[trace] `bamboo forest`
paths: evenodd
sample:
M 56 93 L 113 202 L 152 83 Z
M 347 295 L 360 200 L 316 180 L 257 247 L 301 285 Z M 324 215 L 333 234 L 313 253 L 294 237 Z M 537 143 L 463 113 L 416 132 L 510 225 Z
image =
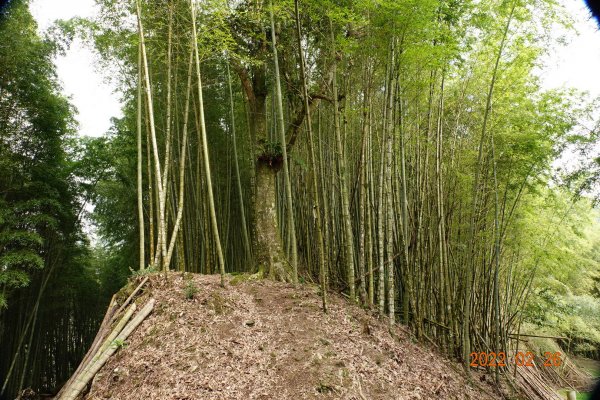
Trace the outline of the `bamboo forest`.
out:
M 0 4 L 0 399 L 593 399 L 600 363 L 600 91 L 545 84 L 544 77 L 553 55 L 570 45 L 582 27 L 571 11 L 575 2 L 600 46 L 599 24 L 582 0 L 93 0 L 91 15 L 58 18 L 46 29 L 39 29 L 33 5 L 47 0 L 5 0 Z M 99 135 L 84 135 L 77 100 L 66 92 L 56 63 L 77 44 L 93 54 L 94 69 L 111 83 L 121 111 Z M 598 86 L 600 63 L 587 75 L 565 69 L 557 74 Z M 53 0 L 53 7 L 77 1 Z M 101 102 L 88 93 L 99 113 Z M 84 70 L 73 74 L 87 80 Z

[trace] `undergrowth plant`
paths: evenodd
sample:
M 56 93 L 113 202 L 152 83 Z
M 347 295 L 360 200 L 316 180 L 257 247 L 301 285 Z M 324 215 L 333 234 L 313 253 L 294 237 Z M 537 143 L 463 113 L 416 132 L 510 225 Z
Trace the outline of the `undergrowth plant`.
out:
M 186 283 L 186 285 L 184 289 L 185 298 L 188 300 L 192 300 L 199 290 L 192 280 L 191 280 Z

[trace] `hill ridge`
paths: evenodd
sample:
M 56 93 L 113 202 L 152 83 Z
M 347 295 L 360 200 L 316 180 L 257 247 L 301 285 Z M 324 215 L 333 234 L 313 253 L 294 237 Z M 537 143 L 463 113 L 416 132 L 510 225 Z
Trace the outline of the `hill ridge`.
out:
M 413 341 L 409 333 L 401 326 L 390 327 L 370 313 L 337 295 L 331 294 L 328 314 L 321 312 L 318 288 L 308 285 L 294 285 L 266 280 L 245 280 L 238 277 L 228 277 L 226 288 L 220 288 L 219 276 L 170 273 L 166 280 L 164 275 L 151 275 L 139 302 L 150 296 L 156 300 L 154 311 L 135 331 L 95 377 L 86 399 L 311 399 L 315 398 L 374 399 L 441 399 L 496 398 L 489 395 L 493 389 L 485 383 L 476 388 L 469 386 L 457 363 Z

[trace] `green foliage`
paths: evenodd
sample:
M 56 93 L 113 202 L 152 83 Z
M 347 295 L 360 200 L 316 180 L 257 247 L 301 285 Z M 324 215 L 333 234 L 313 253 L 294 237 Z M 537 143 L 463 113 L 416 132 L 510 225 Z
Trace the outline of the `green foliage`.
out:
M 144 269 L 133 270 L 132 268 L 129 268 L 132 277 L 146 276 L 159 272 L 159 271 L 156 267 L 152 266 L 149 267 Z
M 585 133 L 578 137 L 571 137 L 572 141 L 570 144 L 569 150 L 580 155 L 579 159 L 577 163 L 572 163 L 573 167 L 564 171 L 562 175 L 565 184 L 579 196 L 593 196 L 595 206 L 600 204 L 600 167 L 600 158 L 597 147 L 600 129 L 600 121 L 593 122 L 597 126 L 592 132 L 586 135 Z M 580 129 L 587 130 L 587 128 L 580 127 Z
M 84 353 L 100 316 L 102 305 L 99 301 L 98 271 L 93 268 L 86 238 L 81 231 L 80 218 L 86 196 L 77 183 L 77 167 L 70 157 L 72 140 L 76 125 L 73 116 L 74 109 L 61 94 L 52 60 L 60 46 L 48 38 L 38 37 L 36 24 L 28 10 L 29 0 L 11 0 L 0 17 L 0 141 L 0 355 L 0 374 L 3 386 L 15 354 L 22 355 L 17 357 L 3 397 L 15 398 L 22 378 L 25 383 L 49 391 L 68 378 L 72 367 Z M 25 346 L 45 350 L 43 359 L 22 357 Z M 32 342 L 19 344 L 16 335 L 24 335 Z M 64 346 L 67 340 L 73 345 Z
M 199 291 L 198 287 L 195 284 L 192 280 L 189 280 L 186 284 L 184 290 L 185 298 L 191 301 L 194 297 Z
M 577 202 L 563 192 L 555 190 L 543 192 L 546 197 L 539 197 L 529 203 L 531 207 L 524 216 L 522 231 L 528 247 L 532 252 L 525 257 L 525 265 L 530 272 L 533 268 L 537 273 L 534 283 L 534 290 L 524 311 L 525 319 L 538 327 L 557 334 L 571 337 L 600 345 L 600 297 L 595 296 L 595 279 L 600 269 L 600 259 L 597 250 L 600 245 L 600 229 L 597 225 L 599 213 L 591 207 L 590 201 L 581 200 Z
M 127 347 L 128 345 L 129 344 L 125 341 L 121 339 L 115 339 L 111 342 L 111 346 L 112 346 L 117 349 L 122 349 Z
M 259 155 L 258 158 L 263 161 L 271 165 L 282 165 L 282 154 L 283 150 L 280 141 L 261 140 L 258 146 L 257 151 Z
M 34 21 L 28 11 L 26 2 L 13 1 L 6 11 L 5 22 L 0 25 L 0 38 L 10 38 L 0 49 L 0 108 L 7 111 L 0 115 L 0 200 L 0 291 L 3 297 L 2 304 L 10 304 L 6 297 L 16 288 L 22 288 L 30 282 L 32 274 L 44 267 L 48 251 L 61 242 L 74 230 L 74 192 L 62 146 L 63 138 L 71 134 L 73 125 L 72 110 L 66 99 L 59 95 L 51 60 L 55 50 L 54 43 L 37 38 Z

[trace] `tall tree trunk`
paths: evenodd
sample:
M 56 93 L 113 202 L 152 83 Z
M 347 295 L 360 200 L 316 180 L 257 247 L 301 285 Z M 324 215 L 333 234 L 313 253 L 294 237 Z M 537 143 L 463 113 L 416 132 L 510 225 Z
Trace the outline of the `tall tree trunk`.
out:
M 255 146 L 255 192 L 253 201 L 254 217 L 254 254 L 259 273 L 266 277 L 278 280 L 287 280 L 289 276 L 284 263 L 283 247 L 278 225 L 276 202 L 277 197 L 276 184 L 276 175 L 281 167 L 282 158 L 281 154 L 274 150 L 274 144 L 270 142 L 267 130 L 266 111 L 267 90 L 266 85 L 266 72 L 264 66 L 258 66 L 254 68 L 252 78 L 244 67 L 234 59 L 230 59 L 231 64 L 239 75 L 246 97 L 249 108 L 250 135 L 255 138 L 254 142 Z M 259 51 L 265 54 L 264 39 Z
M 255 200 L 256 226 L 256 258 L 258 263 L 259 269 L 264 276 L 275 279 L 281 279 L 285 280 L 287 277 L 283 263 L 283 249 L 278 227 L 276 203 L 276 169 L 269 163 L 259 158 L 256 164 L 256 196 Z

